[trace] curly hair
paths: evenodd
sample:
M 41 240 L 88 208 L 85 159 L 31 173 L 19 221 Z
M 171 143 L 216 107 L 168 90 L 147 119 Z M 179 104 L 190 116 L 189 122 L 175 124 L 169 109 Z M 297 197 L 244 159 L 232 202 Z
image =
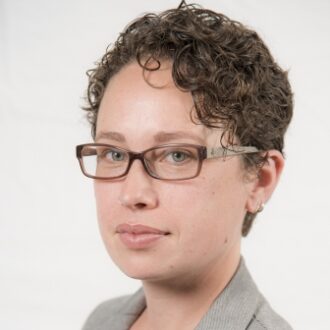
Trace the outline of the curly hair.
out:
M 244 146 L 254 146 L 263 151 L 275 149 L 283 153 L 284 135 L 292 116 L 293 104 L 293 97 L 286 71 L 282 70 L 273 58 L 268 49 L 256 32 L 222 14 L 205 9 L 197 5 L 187 5 L 183 0 L 178 8 L 165 11 L 159 14 L 150 13 L 138 18 L 127 26 L 112 46 L 107 48 L 106 52 L 95 68 L 87 71 L 89 80 L 87 92 L 87 117 L 91 125 L 92 135 L 95 139 L 97 118 L 100 104 L 108 81 L 126 65 L 135 60 L 145 70 L 159 70 L 161 60 L 170 60 L 172 64 L 172 77 L 177 87 L 182 90 L 191 92 L 194 100 L 194 117 L 204 126 L 222 128 L 221 144 L 227 146 L 234 144 L 234 139 Z M 242 155 L 246 169 L 258 169 L 267 159 L 266 153 Z M 245 217 L 242 229 L 242 235 L 247 236 L 256 215 L 248 212 Z M 158 63 L 156 67 L 149 63 Z

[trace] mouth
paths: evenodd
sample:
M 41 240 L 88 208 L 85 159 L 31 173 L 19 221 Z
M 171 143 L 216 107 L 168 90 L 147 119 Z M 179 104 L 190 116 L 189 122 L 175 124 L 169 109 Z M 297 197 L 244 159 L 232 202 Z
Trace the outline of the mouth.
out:
M 151 227 L 138 224 L 133 224 L 135 225 L 129 224 L 121 224 L 116 227 L 116 232 L 120 234 L 125 233 L 133 234 L 137 235 L 144 234 L 149 234 L 168 235 L 169 233 L 170 232 L 163 231 L 156 228 Z
M 121 241 L 124 245 L 130 249 L 145 249 L 149 247 L 153 246 L 162 240 L 162 239 L 170 234 L 169 232 L 165 231 L 155 228 L 138 224 L 121 224 L 116 227 L 116 232 L 119 236 Z

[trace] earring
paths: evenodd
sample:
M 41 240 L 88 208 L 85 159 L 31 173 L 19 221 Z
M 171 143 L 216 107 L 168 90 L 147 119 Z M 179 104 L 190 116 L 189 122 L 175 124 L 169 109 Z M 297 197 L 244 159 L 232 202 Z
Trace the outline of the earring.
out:
M 262 212 L 264 208 L 264 203 L 260 203 L 257 209 L 254 214 L 256 214 Z

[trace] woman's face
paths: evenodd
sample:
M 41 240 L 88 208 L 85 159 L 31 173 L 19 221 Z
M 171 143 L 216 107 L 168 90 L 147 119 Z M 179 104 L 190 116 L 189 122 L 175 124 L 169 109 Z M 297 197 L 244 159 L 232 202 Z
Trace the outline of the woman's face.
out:
M 206 160 L 198 177 L 184 181 L 163 181 L 152 178 L 145 171 L 140 160 L 135 160 L 127 176 L 117 181 L 103 181 L 95 180 L 95 193 L 100 231 L 107 250 L 114 261 L 128 276 L 144 280 L 157 281 L 196 278 L 212 271 L 220 271 L 224 265 L 238 261 L 240 251 L 241 228 L 251 187 L 245 179 L 240 157 L 232 157 L 225 160 L 219 159 Z M 152 87 L 143 79 L 142 70 L 135 62 L 123 68 L 108 84 L 100 107 L 97 124 L 96 142 L 112 144 L 134 151 L 141 151 L 157 145 L 169 143 L 185 143 L 203 145 L 210 147 L 220 146 L 220 131 L 209 129 L 202 125 L 195 125 L 190 118 L 190 112 L 193 106 L 193 100 L 190 93 L 180 91 L 173 83 L 170 64 L 157 71 L 147 73 L 148 82 L 161 88 Z

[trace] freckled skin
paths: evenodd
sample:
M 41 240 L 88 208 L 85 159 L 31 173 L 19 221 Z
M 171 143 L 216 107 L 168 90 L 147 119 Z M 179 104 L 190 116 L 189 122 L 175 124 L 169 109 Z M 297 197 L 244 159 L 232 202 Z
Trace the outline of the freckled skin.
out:
M 245 180 L 240 157 L 232 157 L 224 161 L 215 159 L 205 161 L 199 176 L 188 181 L 163 181 L 154 179 L 146 174 L 139 160 L 134 162 L 128 175 L 124 178 L 115 182 L 95 181 L 95 193 L 100 231 L 107 250 L 114 261 L 128 276 L 148 281 L 194 280 L 212 271 L 216 273 L 221 271 L 224 265 L 237 264 L 240 254 L 241 228 L 251 187 Z M 101 140 L 96 142 L 112 143 L 137 152 L 155 146 L 153 138 L 159 131 L 185 131 L 194 134 L 203 140 L 207 146 L 219 146 L 219 130 L 211 130 L 202 125 L 193 124 L 190 119 L 190 111 L 193 106 L 192 94 L 183 92 L 176 88 L 171 77 L 170 68 L 154 72 L 148 74 L 150 79 L 166 87 L 156 89 L 147 84 L 142 75 L 142 70 L 136 63 L 132 63 L 121 70 L 108 84 L 100 107 L 97 125 L 97 133 L 101 131 L 118 131 L 126 137 L 126 142 L 121 143 L 105 140 Z M 116 226 L 122 223 L 136 223 L 157 228 L 170 233 L 151 248 L 137 251 L 129 249 L 122 244 L 115 232 Z M 189 137 L 170 142 L 199 144 Z

